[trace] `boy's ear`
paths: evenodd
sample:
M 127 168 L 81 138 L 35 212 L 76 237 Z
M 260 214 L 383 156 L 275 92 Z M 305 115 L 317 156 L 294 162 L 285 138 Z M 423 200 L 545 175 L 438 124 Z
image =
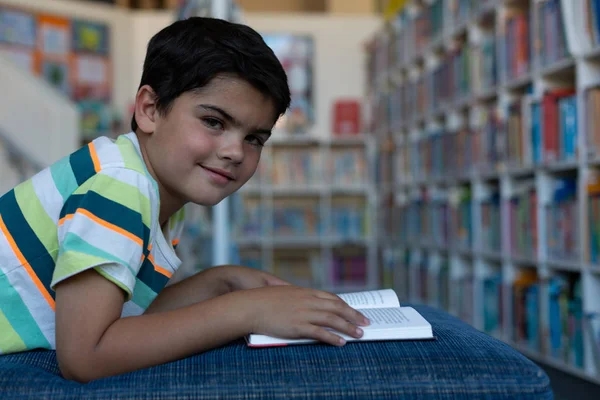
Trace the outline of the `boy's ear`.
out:
M 135 103 L 135 118 L 140 130 L 146 133 L 153 133 L 155 130 L 155 126 L 157 113 L 156 102 L 156 95 L 152 88 L 148 85 L 144 85 L 137 92 Z

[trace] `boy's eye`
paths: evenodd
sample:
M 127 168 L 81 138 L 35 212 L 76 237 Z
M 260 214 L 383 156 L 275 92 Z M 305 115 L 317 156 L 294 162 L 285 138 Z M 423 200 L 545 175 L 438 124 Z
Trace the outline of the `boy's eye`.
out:
M 219 120 L 215 118 L 209 117 L 205 118 L 203 118 L 203 121 L 205 125 L 212 129 L 219 129 L 217 130 L 223 129 L 223 123 Z
M 250 144 L 261 147 L 265 145 L 264 144 L 263 140 L 259 137 L 255 135 L 249 135 L 251 136 L 247 136 L 246 139 Z

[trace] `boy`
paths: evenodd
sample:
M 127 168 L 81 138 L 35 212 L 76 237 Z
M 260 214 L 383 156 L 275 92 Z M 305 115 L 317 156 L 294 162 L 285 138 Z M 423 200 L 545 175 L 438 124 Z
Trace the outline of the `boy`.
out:
M 182 208 L 188 201 L 211 207 L 241 187 L 255 173 L 262 149 L 276 120 L 289 107 L 290 97 L 286 75 L 277 59 L 258 34 L 248 27 L 214 19 L 194 18 L 176 22 L 155 35 L 149 43 L 140 86 L 136 96 L 132 132 L 113 141 L 101 137 L 0 197 L 0 352 L 9 353 L 41 348 L 55 349 L 63 377 L 83 382 L 168 362 L 216 347 L 253 332 L 291 338 L 306 337 L 341 346 L 345 341 L 326 327 L 359 338 L 366 319 L 333 294 L 291 285 L 267 273 L 239 266 L 218 266 L 164 288 L 180 263 L 173 249 L 181 229 Z

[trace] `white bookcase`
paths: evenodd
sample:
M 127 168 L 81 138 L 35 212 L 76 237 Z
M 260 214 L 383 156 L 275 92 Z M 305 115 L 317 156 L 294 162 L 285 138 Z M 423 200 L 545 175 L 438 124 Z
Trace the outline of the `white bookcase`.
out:
M 593 316 L 600 312 L 600 267 L 591 261 L 592 241 L 591 222 L 588 189 L 590 175 L 599 169 L 598 152 L 592 152 L 595 130 L 587 96 L 590 88 L 600 85 L 600 43 L 597 36 L 587 37 L 584 20 L 586 0 L 478 0 L 409 0 L 396 19 L 389 21 L 372 41 L 369 71 L 371 84 L 367 96 L 373 107 L 373 131 L 379 152 L 379 162 L 388 168 L 377 177 L 381 229 L 378 239 L 378 255 L 383 264 L 384 276 L 395 285 L 403 301 L 426 303 L 443 308 L 513 346 L 529 357 L 600 384 L 600 328 Z M 573 88 L 577 114 L 576 157 L 535 161 L 535 144 L 532 137 L 536 124 L 534 104 L 542 104 L 546 93 L 562 88 Z M 557 278 L 580 280 L 582 309 L 570 322 L 581 320 L 581 330 L 569 338 L 571 349 L 583 334 L 583 352 L 557 355 L 552 334 L 553 303 L 548 300 Z M 555 10 L 566 29 L 566 55 L 557 57 L 559 29 L 541 26 L 540 15 L 550 18 Z M 567 149 L 565 121 L 558 120 L 558 142 L 545 147 L 548 140 L 541 126 L 542 158 L 554 151 Z M 508 28 L 507 20 L 521 9 L 526 10 L 527 30 L 510 26 L 522 39 L 504 40 Z M 525 306 L 518 307 L 518 295 L 529 273 L 533 276 L 522 296 Z M 443 21 L 440 27 L 423 28 L 424 21 Z M 526 37 L 529 51 L 518 45 Z M 455 75 L 443 73 L 453 64 Z M 427 32 L 439 32 L 436 36 L 427 37 Z M 551 35 L 539 38 L 539 31 Z M 499 308 L 489 307 L 496 300 Z M 384 220 L 395 221 L 385 227 Z M 468 67 L 464 80 L 459 79 Z
M 258 173 L 240 191 L 240 213 L 252 213 L 235 219 L 240 221 L 233 234 L 243 262 L 246 256 L 255 259 L 257 266 L 299 284 L 337 292 L 378 288 L 378 271 L 376 265 L 376 237 L 370 233 L 375 227 L 375 190 L 372 182 L 370 161 L 374 150 L 374 142 L 370 136 L 362 135 L 342 137 L 321 138 L 278 134 L 273 137 L 263 151 Z M 356 275 L 347 279 L 334 275 L 333 261 L 335 254 L 350 254 L 365 259 L 364 274 L 359 273 L 362 266 L 357 267 Z M 287 235 L 283 229 L 278 229 L 277 213 L 295 206 L 310 212 L 297 215 L 298 223 L 305 226 Z M 347 207 L 360 215 L 360 228 L 356 227 L 357 215 L 352 216 L 354 223 L 346 216 L 341 216 L 343 226 L 336 225 L 336 209 Z M 342 172 L 336 175 L 334 171 L 336 160 L 341 161 Z M 352 165 L 354 161 L 359 162 L 354 170 Z

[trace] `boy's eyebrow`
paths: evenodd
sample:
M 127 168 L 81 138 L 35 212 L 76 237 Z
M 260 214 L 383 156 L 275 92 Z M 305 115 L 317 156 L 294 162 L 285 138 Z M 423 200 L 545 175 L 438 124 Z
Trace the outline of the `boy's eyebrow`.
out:
M 208 110 L 211 110 L 217 112 L 222 115 L 223 118 L 236 127 L 240 127 L 242 124 L 229 113 L 221 108 L 217 106 L 209 104 L 200 104 L 198 107 Z M 258 128 L 253 131 L 253 133 L 258 134 L 264 134 L 271 135 L 271 129 L 263 128 Z

